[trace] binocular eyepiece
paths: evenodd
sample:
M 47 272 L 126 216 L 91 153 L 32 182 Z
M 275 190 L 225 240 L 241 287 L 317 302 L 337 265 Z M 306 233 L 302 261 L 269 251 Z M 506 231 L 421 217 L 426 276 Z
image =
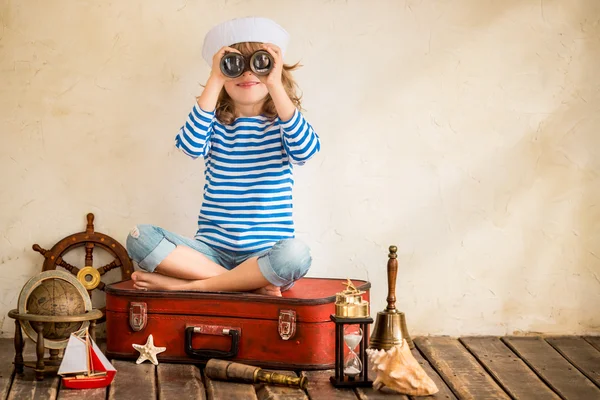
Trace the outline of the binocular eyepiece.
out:
M 232 78 L 236 78 L 242 75 L 245 71 L 250 70 L 255 74 L 261 76 L 268 75 L 274 66 L 274 60 L 270 53 L 264 50 L 258 50 L 251 55 L 248 59 L 241 54 L 233 52 L 226 53 L 222 58 L 220 62 L 220 71 L 227 77 Z

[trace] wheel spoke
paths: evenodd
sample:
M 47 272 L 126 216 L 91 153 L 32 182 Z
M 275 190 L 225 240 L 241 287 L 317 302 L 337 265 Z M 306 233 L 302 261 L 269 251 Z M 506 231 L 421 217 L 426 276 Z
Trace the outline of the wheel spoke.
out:
M 110 263 L 97 269 L 100 274 L 100 275 L 104 275 L 107 272 L 115 268 L 121 267 L 122 265 L 121 260 L 119 259 L 115 259 Z
M 85 266 L 93 266 L 93 255 L 94 243 L 88 241 L 85 245 L 85 253 L 86 251 L 85 260 Z
M 59 257 L 56 262 L 56 266 L 57 265 L 61 266 L 66 269 L 70 272 L 75 275 L 77 275 L 80 269 L 70 264 L 65 261 L 60 257 Z

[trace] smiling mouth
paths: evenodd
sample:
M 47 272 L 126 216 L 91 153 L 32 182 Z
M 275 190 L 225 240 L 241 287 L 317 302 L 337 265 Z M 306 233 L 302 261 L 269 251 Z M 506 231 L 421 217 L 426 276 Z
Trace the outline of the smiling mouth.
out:
M 259 82 L 244 82 L 236 85 L 237 86 L 244 88 L 247 88 L 252 87 L 259 84 Z

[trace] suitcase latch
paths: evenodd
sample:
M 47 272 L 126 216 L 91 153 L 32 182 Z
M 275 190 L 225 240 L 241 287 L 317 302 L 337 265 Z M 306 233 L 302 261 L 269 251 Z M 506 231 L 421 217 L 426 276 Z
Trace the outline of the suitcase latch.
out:
M 278 331 L 280 336 L 283 340 L 287 340 L 291 338 L 295 335 L 296 329 L 296 312 L 292 310 L 279 310 L 279 316 Z
M 129 322 L 130 326 L 133 331 L 140 331 L 144 329 L 147 323 L 147 306 L 145 302 L 131 302 L 129 312 Z

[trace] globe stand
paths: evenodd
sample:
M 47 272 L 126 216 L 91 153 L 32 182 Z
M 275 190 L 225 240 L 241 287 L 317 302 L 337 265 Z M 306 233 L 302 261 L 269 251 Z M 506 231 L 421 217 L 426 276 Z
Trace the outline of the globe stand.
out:
M 23 373 L 24 367 L 34 368 L 37 380 L 44 380 L 44 373 L 56 373 L 60 365 L 62 360 L 59 356 L 59 349 L 49 348 L 50 358 L 45 358 L 45 350 L 43 330 L 44 330 L 44 323 L 72 323 L 89 321 L 89 327 L 90 335 L 95 341 L 95 330 L 96 320 L 100 319 L 104 314 L 98 309 L 93 309 L 87 312 L 80 314 L 64 316 L 59 316 L 32 314 L 21 314 L 16 308 L 7 313 L 10 318 L 15 319 L 15 334 L 14 338 L 15 354 L 14 364 L 17 373 Z M 24 361 L 23 356 L 24 342 L 23 338 L 21 321 L 28 321 L 33 327 L 37 334 L 36 343 L 36 361 Z

